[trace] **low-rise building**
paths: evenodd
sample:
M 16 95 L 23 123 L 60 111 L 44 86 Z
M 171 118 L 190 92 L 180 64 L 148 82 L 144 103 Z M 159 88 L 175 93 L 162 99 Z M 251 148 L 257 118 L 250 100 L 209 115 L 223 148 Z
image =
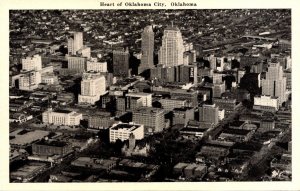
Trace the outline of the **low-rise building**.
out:
M 267 96 L 263 95 L 261 96 L 255 96 L 254 99 L 254 104 L 253 109 L 265 111 L 269 111 L 274 112 L 278 110 L 279 108 L 279 101 L 277 97 Z
M 79 167 L 89 168 L 94 169 L 102 169 L 107 171 L 111 171 L 116 165 L 116 161 L 114 160 L 106 159 L 102 159 L 86 157 L 80 157 L 75 160 L 71 162 L 71 165 Z
M 80 120 L 82 120 L 82 115 L 81 113 L 77 113 L 74 111 L 64 110 L 60 109 L 55 111 L 52 111 L 52 109 L 49 109 L 42 114 L 42 119 L 43 123 L 47 123 L 57 125 L 70 125 L 68 126 L 78 125 L 80 124 Z
M 55 155 L 64 156 L 72 151 L 72 149 L 71 145 L 66 142 L 59 141 L 55 140 L 45 139 L 40 140 L 42 141 L 37 142 L 32 145 L 32 152 L 34 155 L 45 156 L 50 156 Z
M 109 138 L 110 142 L 116 142 L 118 139 L 122 141 L 128 140 L 131 133 L 135 136 L 135 139 L 140 140 L 144 138 L 144 125 L 140 124 L 130 123 L 117 123 L 113 125 L 112 126 L 109 130 Z

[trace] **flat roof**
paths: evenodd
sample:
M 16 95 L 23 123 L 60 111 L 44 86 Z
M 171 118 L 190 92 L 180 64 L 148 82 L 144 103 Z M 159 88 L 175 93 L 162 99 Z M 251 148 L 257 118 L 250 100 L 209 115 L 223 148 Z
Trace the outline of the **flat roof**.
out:
M 197 132 L 204 132 L 208 130 L 208 128 L 190 128 L 186 127 L 188 128 L 184 128 L 179 131 L 184 131 Z
M 230 123 L 229 126 L 236 126 L 234 127 L 238 126 L 239 127 L 245 123 L 244 121 L 234 121 Z
M 111 127 L 112 130 L 125 129 L 129 129 L 127 130 L 133 131 L 142 126 L 139 124 L 134 124 L 120 123 L 113 127 Z
M 38 130 L 27 132 L 23 134 L 18 134 L 23 130 L 21 129 L 16 131 L 15 131 L 11 133 L 10 132 L 10 136 L 14 136 L 15 138 L 10 140 L 10 144 L 20 145 L 24 145 L 29 144 L 37 140 L 39 140 L 49 135 L 49 133 L 48 131 Z
M 246 135 L 250 132 L 252 131 L 250 130 L 240 129 L 236 129 L 228 128 L 224 130 L 223 131 L 222 133 L 232 134 L 241 135 Z
M 62 147 L 67 145 L 67 143 L 62 141 L 52 140 L 48 140 L 42 139 L 42 140 L 34 144 L 38 145 L 53 146 L 58 147 Z
M 53 112 L 64 113 L 71 113 L 72 111 L 62 109 L 58 109 Z

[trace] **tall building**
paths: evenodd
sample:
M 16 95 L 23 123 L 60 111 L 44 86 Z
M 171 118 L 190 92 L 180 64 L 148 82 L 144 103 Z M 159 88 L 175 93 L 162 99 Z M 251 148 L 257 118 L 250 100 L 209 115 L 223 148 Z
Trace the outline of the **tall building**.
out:
M 113 53 L 113 75 L 118 77 L 122 77 L 124 78 L 129 76 L 129 52 L 127 48 L 124 52 L 124 50 L 114 50 Z
M 143 72 L 146 69 L 148 69 L 154 66 L 153 54 L 154 52 L 154 34 L 152 26 L 149 26 L 145 27 L 143 32 L 142 35 L 142 51 L 141 64 L 139 67 L 139 73 Z
M 105 77 L 99 73 L 90 71 L 92 72 L 89 72 L 83 73 L 81 84 L 81 93 L 78 98 L 78 102 L 81 103 L 95 104 L 96 101 L 100 100 L 100 96 L 105 94 L 106 92 L 106 86 Z
M 20 90 L 31 91 L 37 88 L 38 88 L 38 84 L 41 83 L 41 73 L 37 71 L 33 71 L 34 70 L 30 71 L 25 71 L 18 75 L 15 80 L 18 81 L 16 87 L 19 87 Z
M 42 59 L 40 55 L 35 55 L 31 57 L 27 57 L 24 59 L 22 59 L 22 69 L 28 71 L 33 70 L 37 71 L 42 69 Z
M 265 79 L 262 79 L 262 95 L 265 95 L 274 96 L 278 97 L 279 104 L 281 104 L 286 101 L 286 77 L 284 77 L 283 72 L 282 65 L 281 67 L 280 63 L 270 63 L 268 67 L 268 72 L 267 70 Z
M 83 33 L 81 32 L 74 32 L 72 37 L 68 39 L 68 54 L 71 55 L 76 55 L 77 51 L 81 49 L 83 46 Z
M 143 124 L 145 129 L 145 133 L 157 132 L 161 132 L 165 126 L 164 115 L 164 109 L 146 107 L 142 107 L 133 111 L 133 118 L 132 120 L 134 123 Z
M 216 104 L 210 105 L 205 104 L 199 107 L 199 121 L 204 122 L 208 122 L 213 124 L 217 124 L 219 121 L 219 107 L 215 105 Z
M 176 27 L 172 25 L 173 26 L 169 26 L 164 30 L 164 34 L 162 38 L 162 45 L 159 51 L 159 64 L 163 65 L 164 66 L 177 66 L 183 64 L 183 56 L 184 50 L 183 39 L 180 30 Z
M 85 71 L 86 71 L 87 60 L 88 59 L 84 57 L 70 56 L 67 58 L 68 62 L 68 70 L 73 71 L 77 73 L 81 73 Z

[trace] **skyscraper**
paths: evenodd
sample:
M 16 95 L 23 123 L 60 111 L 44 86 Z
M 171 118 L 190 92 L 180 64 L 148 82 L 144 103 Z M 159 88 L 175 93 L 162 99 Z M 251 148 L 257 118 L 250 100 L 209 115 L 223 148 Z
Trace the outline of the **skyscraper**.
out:
M 183 56 L 184 50 L 183 39 L 180 30 L 176 27 L 172 25 L 173 26 L 169 26 L 164 30 L 164 34 L 162 40 L 162 45 L 159 51 L 159 64 L 163 65 L 164 66 L 177 66 L 183 64 Z
M 154 66 L 153 61 L 154 43 L 154 34 L 152 26 L 149 26 L 145 27 L 143 32 L 142 35 L 142 53 L 141 64 L 139 67 L 139 72 L 137 73 L 140 73 L 147 69 L 152 68 L 150 67 Z
M 78 102 L 80 103 L 84 103 L 95 104 L 95 102 L 99 100 L 101 95 L 104 95 L 106 91 L 105 79 L 106 78 L 99 73 L 93 72 L 85 72 L 87 73 L 83 73 L 81 84 L 81 93 L 78 98 Z
M 124 50 L 114 50 L 113 53 L 113 75 L 119 77 L 128 77 L 129 75 L 129 52 L 127 48 L 124 52 Z
M 74 32 L 72 37 L 68 39 L 68 54 L 71 55 L 76 55 L 77 51 L 81 49 L 83 46 L 83 33 L 81 32 Z
M 268 67 L 268 72 L 267 70 L 265 79 L 262 79 L 262 95 L 276 96 L 279 100 L 279 104 L 281 104 L 286 101 L 286 79 L 283 75 L 283 70 L 281 65 L 279 64 L 281 63 L 270 63 Z

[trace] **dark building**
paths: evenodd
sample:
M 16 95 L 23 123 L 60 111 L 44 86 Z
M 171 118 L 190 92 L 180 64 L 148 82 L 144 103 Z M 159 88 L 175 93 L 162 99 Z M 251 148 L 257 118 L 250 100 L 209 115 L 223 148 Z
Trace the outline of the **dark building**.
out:
M 69 153 L 72 149 L 71 145 L 65 142 L 58 141 L 54 140 L 46 140 L 44 139 L 32 145 L 32 153 L 35 155 L 47 156 L 58 155 L 63 156 Z
M 113 75 L 118 77 L 122 77 L 124 78 L 129 76 L 129 57 L 130 55 L 128 49 L 124 50 L 114 50 L 113 53 Z
M 198 76 L 197 71 L 197 66 L 195 65 L 181 65 L 177 68 L 179 68 L 179 80 L 178 80 L 179 82 L 188 83 L 194 83 L 196 84 L 198 80 L 197 77 Z

